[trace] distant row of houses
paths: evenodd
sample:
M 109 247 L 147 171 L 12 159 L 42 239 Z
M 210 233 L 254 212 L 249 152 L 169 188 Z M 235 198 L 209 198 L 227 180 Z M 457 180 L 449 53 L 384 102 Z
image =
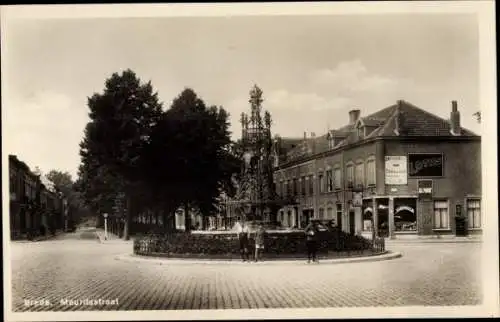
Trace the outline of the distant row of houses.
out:
M 46 235 L 56 231 L 68 228 L 69 220 L 69 209 L 67 200 L 51 186 L 49 182 L 39 175 L 32 171 L 26 163 L 20 160 L 14 155 L 9 155 L 9 187 L 10 201 L 9 214 L 11 238 L 16 239 L 30 238 L 42 235 Z

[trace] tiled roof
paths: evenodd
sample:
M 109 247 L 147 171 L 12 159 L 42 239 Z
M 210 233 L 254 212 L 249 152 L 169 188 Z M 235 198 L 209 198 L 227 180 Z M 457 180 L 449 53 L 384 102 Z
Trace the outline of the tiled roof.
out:
M 395 104 L 367 116 L 359 118 L 362 124 L 374 129 L 363 139 L 378 137 L 402 136 L 403 137 L 418 137 L 433 136 L 452 137 L 450 121 L 428 112 L 405 101 L 401 101 L 401 105 Z M 354 125 L 349 124 L 337 129 L 328 131 L 330 133 L 314 138 L 307 138 L 305 142 L 310 145 L 314 142 L 315 146 L 314 153 L 319 153 L 331 149 L 328 142 L 329 134 L 343 139 L 336 147 L 352 143 L 358 140 L 357 133 L 353 131 Z M 461 128 L 460 136 L 477 137 L 477 135 L 469 130 Z M 295 150 L 302 149 L 303 145 L 299 143 L 297 147 L 286 151 L 292 154 Z M 396 126 L 399 120 L 400 132 L 396 131 Z M 303 143 L 304 139 L 298 139 Z

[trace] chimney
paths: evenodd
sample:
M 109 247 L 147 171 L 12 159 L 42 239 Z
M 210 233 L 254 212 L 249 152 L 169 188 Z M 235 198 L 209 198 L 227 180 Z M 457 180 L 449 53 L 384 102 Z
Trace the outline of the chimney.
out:
M 304 132 L 304 137 L 303 137 L 305 141 L 307 138 L 307 132 Z
M 460 113 L 457 106 L 457 101 L 452 101 L 452 110 L 450 114 L 450 116 L 451 134 L 456 136 L 460 135 L 461 131 L 460 122 Z
M 396 112 L 395 121 L 395 127 L 394 132 L 398 135 L 402 134 L 402 116 L 401 112 L 403 104 L 403 100 L 398 100 L 397 102 L 396 109 L 395 114 Z
M 349 124 L 352 125 L 359 119 L 360 114 L 360 110 L 359 109 L 356 109 L 349 111 Z

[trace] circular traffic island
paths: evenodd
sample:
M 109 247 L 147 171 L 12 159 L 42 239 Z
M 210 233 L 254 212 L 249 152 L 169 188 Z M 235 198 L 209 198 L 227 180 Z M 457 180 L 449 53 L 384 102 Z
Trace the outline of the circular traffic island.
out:
M 222 260 L 232 261 L 241 259 L 238 236 L 233 231 L 194 231 L 190 233 L 181 232 L 166 234 L 151 234 L 135 237 L 133 247 L 133 252 L 136 257 L 175 259 Z M 317 234 L 317 256 L 319 260 L 330 259 L 343 259 L 350 258 L 371 257 L 388 253 L 385 249 L 384 239 L 378 239 L 373 242 L 362 237 L 349 234 L 339 231 L 324 231 Z M 300 230 L 275 230 L 266 232 L 265 237 L 264 250 L 262 254 L 262 260 L 269 261 L 290 260 L 307 258 L 307 252 L 304 232 Z M 254 240 L 252 234 L 249 240 L 249 251 L 251 260 L 254 252 Z

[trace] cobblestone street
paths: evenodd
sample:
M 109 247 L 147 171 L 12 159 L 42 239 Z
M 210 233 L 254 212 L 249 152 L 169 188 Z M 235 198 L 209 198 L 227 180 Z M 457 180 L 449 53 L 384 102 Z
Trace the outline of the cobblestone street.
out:
M 234 308 L 302 308 L 372 306 L 465 305 L 481 304 L 480 267 L 481 243 L 396 245 L 392 247 L 403 254 L 402 258 L 386 261 L 342 264 L 292 265 L 281 263 L 262 265 L 257 263 L 201 264 L 165 263 L 161 265 L 144 262 L 130 262 L 117 260 L 115 256 L 133 251 L 131 242 L 118 241 L 111 243 L 100 243 L 94 230 L 80 231 L 60 236 L 53 240 L 34 243 L 13 242 L 11 246 L 12 260 L 12 308 L 13 312 L 30 311 L 119 310 L 213 309 Z M 96 303 L 78 303 L 87 299 Z

